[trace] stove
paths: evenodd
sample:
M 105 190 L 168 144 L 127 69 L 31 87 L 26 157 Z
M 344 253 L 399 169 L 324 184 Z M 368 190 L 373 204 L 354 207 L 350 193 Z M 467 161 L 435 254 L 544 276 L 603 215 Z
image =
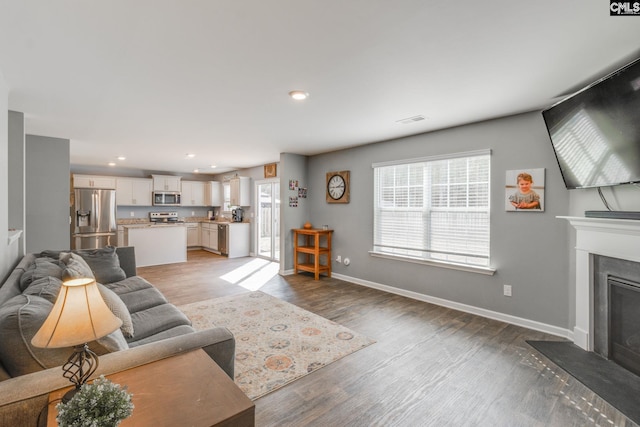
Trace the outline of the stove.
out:
M 178 223 L 185 222 L 179 220 L 178 213 L 176 212 L 149 212 L 149 221 L 154 224 Z

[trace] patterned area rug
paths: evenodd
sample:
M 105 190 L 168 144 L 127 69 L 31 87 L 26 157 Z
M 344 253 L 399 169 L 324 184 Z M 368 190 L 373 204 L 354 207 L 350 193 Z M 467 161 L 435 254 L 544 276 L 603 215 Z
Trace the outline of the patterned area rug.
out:
M 291 304 L 261 292 L 256 291 L 184 305 L 178 308 L 190 318 L 195 329 L 200 330 L 215 326 L 226 326 L 236 337 L 236 345 L 235 382 L 250 399 L 254 400 L 322 367 L 371 344 L 375 341 L 338 324 Z

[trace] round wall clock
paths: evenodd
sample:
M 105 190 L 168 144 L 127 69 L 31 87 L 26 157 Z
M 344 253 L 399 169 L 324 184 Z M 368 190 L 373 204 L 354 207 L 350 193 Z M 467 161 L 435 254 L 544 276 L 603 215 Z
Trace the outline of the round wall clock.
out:
M 341 171 L 339 172 L 328 172 L 326 175 L 326 201 L 329 203 L 349 203 L 349 171 Z

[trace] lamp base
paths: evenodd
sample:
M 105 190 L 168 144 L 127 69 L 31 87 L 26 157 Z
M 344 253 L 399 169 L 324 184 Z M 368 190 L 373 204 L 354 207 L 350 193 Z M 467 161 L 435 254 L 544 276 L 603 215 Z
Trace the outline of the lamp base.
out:
M 62 367 L 63 371 L 63 376 L 71 381 L 75 386 L 73 389 L 66 393 L 62 399 L 64 403 L 68 402 L 87 381 L 91 375 L 95 372 L 98 367 L 98 357 L 94 352 L 89 349 L 86 343 L 74 347 L 74 352 Z

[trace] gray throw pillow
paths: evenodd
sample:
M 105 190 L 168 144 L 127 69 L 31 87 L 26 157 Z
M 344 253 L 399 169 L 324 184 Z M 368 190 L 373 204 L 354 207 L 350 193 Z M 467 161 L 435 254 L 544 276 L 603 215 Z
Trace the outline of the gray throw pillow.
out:
M 73 252 L 81 256 L 89 266 L 93 273 L 97 282 L 102 283 L 110 283 L 119 281 L 125 279 L 126 275 L 120 266 L 120 262 L 115 247 L 110 246 L 100 249 L 88 249 L 74 250 Z
M 72 279 L 83 278 L 90 278 L 95 279 L 94 275 L 90 267 L 82 257 L 74 253 L 65 253 L 63 251 L 60 255 L 60 260 L 65 263 L 66 267 L 63 271 L 62 278 L 65 281 Z
M 50 276 L 61 279 L 62 277 L 63 267 L 59 261 L 48 257 L 44 257 L 40 258 L 36 258 L 33 264 L 30 265 L 20 278 L 20 288 L 22 292 L 36 280 Z
M 123 335 L 129 338 L 132 338 L 134 334 L 132 319 L 129 311 L 124 303 L 117 294 L 98 282 L 98 287 L 103 298 L 106 304 L 115 316 L 122 320 L 121 330 Z
M 41 297 L 52 303 L 55 303 L 60 291 L 62 284 L 62 280 L 52 276 L 48 276 L 39 279 L 32 282 L 31 285 L 24 290 L 23 294 L 28 295 L 33 295 Z

